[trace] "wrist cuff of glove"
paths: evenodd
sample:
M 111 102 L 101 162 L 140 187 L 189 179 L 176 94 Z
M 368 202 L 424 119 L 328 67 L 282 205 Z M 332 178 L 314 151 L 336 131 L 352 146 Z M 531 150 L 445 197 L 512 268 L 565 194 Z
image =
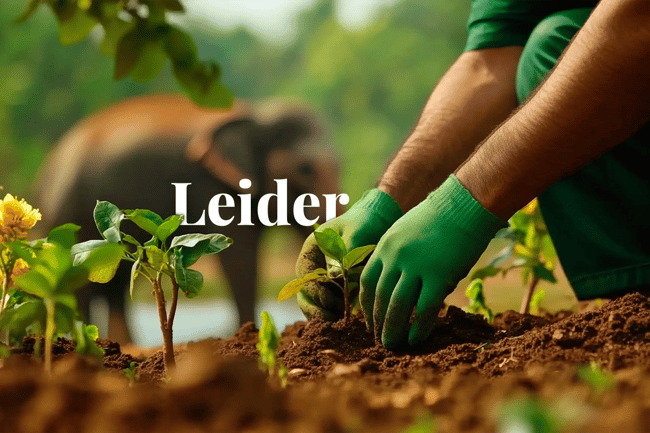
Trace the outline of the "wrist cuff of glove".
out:
M 384 192 L 376 188 L 366 191 L 358 201 L 354 204 L 353 208 L 365 209 L 369 210 L 374 214 L 379 216 L 391 225 L 403 215 L 403 211 L 391 196 Z
M 429 198 L 438 212 L 451 213 L 454 218 L 461 227 L 467 232 L 477 234 L 485 234 L 490 239 L 498 230 L 507 226 L 507 222 L 493 214 L 479 203 L 460 182 L 452 173 L 440 187 L 429 195 Z

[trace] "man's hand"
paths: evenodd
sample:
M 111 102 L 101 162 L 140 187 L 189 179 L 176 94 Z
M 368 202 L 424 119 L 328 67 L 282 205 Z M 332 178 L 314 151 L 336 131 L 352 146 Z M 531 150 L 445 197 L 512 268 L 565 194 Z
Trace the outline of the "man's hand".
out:
M 445 298 L 473 266 L 497 231 L 507 225 L 504 221 L 493 215 L 477 202 L 453 174 L 435 191 L 391 226 L 381 239 L 362 274 L 360 299 L 368 327 L 389 348 L 394 348 L 407 340 L 412 345 L 420 343 L 429 336 L 439 309 Z M 415 307 L 415 315 L 409 332 L 409 323 Z
M 386 231 L 403 213 L 397 203 L 387 194 L 377 189 L 368 191 L 344 214 L 320 226 L 319 229 L 330 228 L 334 230 L 342 237 L 348 250 L 370 244 L 376 244 Z M 306 284 L 304 289 L 297 296 L 299 306 L 307 318 L 321 317 L 327 320 L 334 321 L 343 317 L 344 311 L 344 305 L 343 296 L 338 287 L 313 281 Z M 326 268 L 325 257 L 319 249 L 313 234 L 308 237 L 303 246 L 296 264 L 296 274 L 300 278 L 318 268 Z

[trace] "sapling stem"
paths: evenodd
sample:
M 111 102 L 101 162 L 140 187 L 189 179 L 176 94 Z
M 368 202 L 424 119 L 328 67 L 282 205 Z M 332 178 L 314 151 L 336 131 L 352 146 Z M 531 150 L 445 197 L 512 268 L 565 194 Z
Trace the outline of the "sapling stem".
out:
M 166 372 L 169 372 L 169 369 L 175 366 L 175 362 L 173 348 L 173 335 L 171 326 L 169 326 L 166 309 L 166 303 L 161 282 L 161 274 L 158 274 L 156 278 L 152 280 L 157 307 L 163 338 L 163 343 L 162 347 L 163 353 L 163 358 Z
M 349 296 L 348 289 L 348 277 L 347 273 L 345 269 L 343 269 L 343 284 L 344 306 L 345 309 L 344 314 L 344 320 L 346 324 L 350 321 L 351 312 Z
M 530 310 L 530 303 L 531 299 L 536 287 L 540 280 L 539 278 L 534 277 L 528 287 L 524 295 L 520 309 L 520 314 L 528 314 Z

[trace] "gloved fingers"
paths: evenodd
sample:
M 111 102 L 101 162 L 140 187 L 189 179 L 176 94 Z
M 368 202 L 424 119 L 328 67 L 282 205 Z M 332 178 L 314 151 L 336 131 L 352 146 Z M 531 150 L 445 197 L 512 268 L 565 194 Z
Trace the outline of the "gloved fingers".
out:
M 406 273 L 403 273 L 393 292 L 390 301 L 385 317 L 381 339 L 383 345 L 388 348 L 394 348 L 406 342 L 409 334 L 409 324 L 412 313 L 417 303 L 421 292 L 422 284 L 419 276 L 413 277 L 408 277 Z
M 381 275 L 383 266 L 381 261 L 373 255 L 370 259 L 363 271 L 360 278 L 360 290 L 359 297 L 360 303 L 365 319 L 368 331 L 370 332 L 374 332 L 373 314 L 375 302 L 375 292 L 379 279 Z
M 301 277 L 312 272 L 318 268 L 326 269 L 326 264 L 325 257 L 319 248 L 313 233 L 305 240 L 296 262 L 296 276 Z
M 297 296 L 297 301 L 300 308 L 303 313 L 308 320 L 311 320 L 317 317 L 320 317 L 327 321 L 337 321 L 343 317 L 343 313 L 337 314 L 337 312 L 325 309 L 317 304 L 307 293 L 299 292 Z
M 402 274 L 401 271 L 397 270 L 388 266 L 384 266 L 382 272 L 375 289 L 375 297 L 373 309 L 373 314 L 374 332 L 375 338 L 379 339 L 381 335 L 384 324 L 384 319 L 393 295 L 393 292 Z
M 344 299 L 340 288 L 332 283 L 328 283 L 313 281 L 308 281 L 304 286 L 301 292 L 309 298 L 314 305 L 323 310 L 327 310 L 336 321 L 344 316 Z
M 429 336 L 435 324 L 439 309 L 443 304 L 448 292 L 445 284 L 441 281 L 423 281 L 420 296 L 417 302 L 416 311 L 409 334 L 409 345 L 414 346 L 426 340 Z

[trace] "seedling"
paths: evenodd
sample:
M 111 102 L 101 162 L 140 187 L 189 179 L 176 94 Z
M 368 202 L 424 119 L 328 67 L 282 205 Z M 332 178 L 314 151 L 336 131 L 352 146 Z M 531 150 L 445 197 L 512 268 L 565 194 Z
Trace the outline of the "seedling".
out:
M 471 276 L 472 280 L 492 277 L 500 274 L 504 276 L 514 269 L 521 269 L 522 284 L 528 285 L 519 311 L 523 314 L 530 312 L 531 299 L 539 282 L 543 280 L 553 283 L 557 282 L 554 272 L 557 256 L 549 234 L 541 214 L 536 198 L 511 218 L 509 227 L 497 233 L 496 238 L 508 239 L 511 243 L 494 257 L 487 266 L 474 271 Z
M 270 376 L 274 376 L 277 366 L 277 374 L 280 379 L 282 387 L 286 386 L 288 372 L 285 365 L 277 359 L 277 351 L 280 340 L 280 336 L 276 328 L 273 320 L 269 313 L 265 311 L 261 313 L 262 325 L 258 334 L 258 342 L 256 347 L 259 352 L 258 365 L 264 371 L 268 371 Z
M 82 265 L 74 266 L 71 256 L 71 249 L 78 226 L 67 224 L 51 231 L 47 238 L 28 245 L 17 243 L 12 244 L 13 254 L 27 263 L 30 270 L 14 279 L 15 290 L 0 317 L 0 327 L 7 332 L 10 338 L 22 337 L 31 330 L 38 336 L 44 328 L 44 358 L 46 371 L 51 372 L 52 362 L 52 344 L 56 335 L 67 334 L 74 335 L 79 353 L 103 356 L 103 351 L 94 343 L 98 336 L 97 327 L 83 324 L 74 292 L 87 283 L 90 273 L 101 271 L 104 263 L 117 256 L 121 256 L 123 248 L 119 245 L 105 245 L 94 250 Z
M 131 362 L 129 366 L 130 367 L 123 370 L 123 374 L 126 376 L 129 381 L 129 385 L 132 387 L 139 378 L 139 374 L 136 371 L 136 364 L 135 362 Z
M 465 293 L 470 302 L 468 306 L 464 309 L 467 311 L 474 314 L 481 314 L 485 317 L 489 324 L 493 324 L 494 315 L 491 309 L 486 304 L 483 288 L 483 280 L 479 279 L 474 279 L 467 288 Z
M 616 380 L 613 374 L 609 371 L 602 368 L 599 364 L 591 360 L 590 364 L 580 367 L 578 371 L 578 375 L 584 382 L 588 383 L 594 392 L 599 395 L 612 388 L 616 384 Z
M 351 276 L 360 274 L 363 269 L 362 261 L 375 249 L 375 245 L 368 245 L 356 248 L 348 252 L 344 242 L 338 233 L 334 229 L 327 228 L 313 232 L 320 249 L 326 257 L 327 269 L 318 268 L 303 277 L 292 280 L 282 288 L 278 296 L 278 301 L 286 300 L 298 294 L 307 282 L 312 281 L 323 283 L 334 283 L 342 292 L 344 300 L 344 319 L 346 323 L 350 321 L 352 300 L 358 291 L 358 283 L 349 281 Z
M 541 304 L 545 298 L 546 294 L 545 290 L 541 289 L 536 291 L 535 292 L 531 298 L 530 303 L 530 310 L 531 314 L 538 315 L 540 312 Z
M 163 220 L 158 214 L 146 209 L 121 210 L 113 204 L 106 201 L 98 201 L 94 211 L 94 218 L 98 229 L 103 239 L 84 242 L 74 246 L 73 251 L 74 264 L 84 264 L 93 251 L 106 245 L 113 244 L 121 246 L 121 254 L 106 260 L 101 268 L 93 269 L 89 277 L 93 282 L 106 283 L 113 278 L 122 260 L 132 262 L 130 290 L 132 296 L 135 280 L 140 274 L 151 283 L 155 299 L 163 337 L 163 354 L 166 371 L 175 365 L 173 346 L 173 324 L 177 307 L 179 289 L 189 298 L 197 296 L 202 289 L 203 277 L 200 272 L 188 268 L 195 263 L 201 256 L 218 253 L 232 244 L 232 240 L 221 234 L 187 234 L 174 237 L 167 247 L 167 240 L 180 227 L 183 217 L 179 215 L 173 215 Z M 121 222 L 127 218 L 153 237 L 143 245 L 131 235 L 124 233 L 121 229 Z M 170 280 L 172 288 L 171 304 L 168 313 L 162 284 L 164 275 Z

